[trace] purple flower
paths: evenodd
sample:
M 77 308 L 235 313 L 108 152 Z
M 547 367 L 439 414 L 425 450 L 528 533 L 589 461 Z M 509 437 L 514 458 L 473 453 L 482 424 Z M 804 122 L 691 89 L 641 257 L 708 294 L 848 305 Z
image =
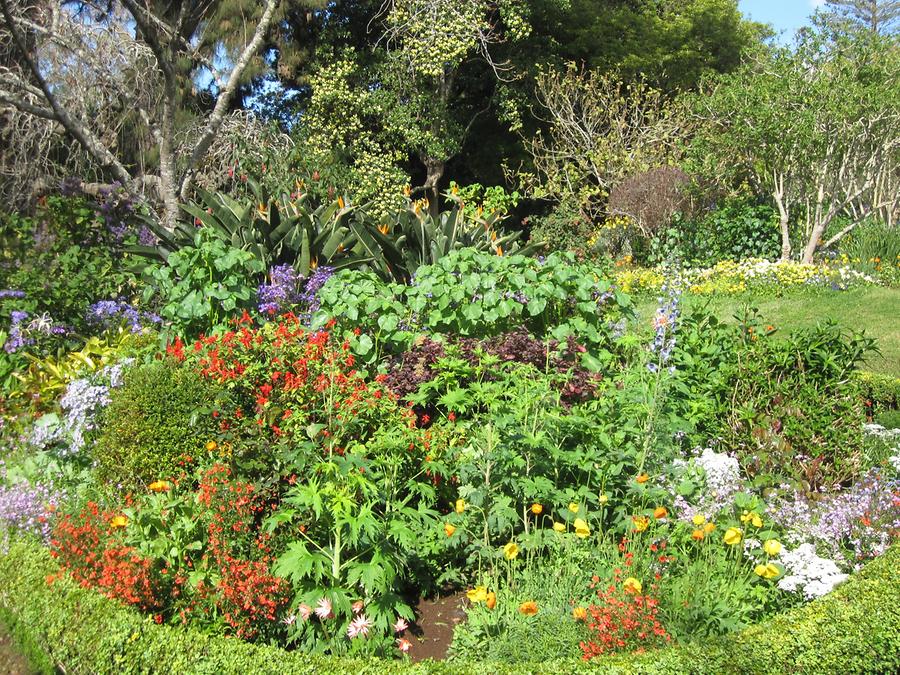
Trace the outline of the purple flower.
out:
M 160 323 L 161 319 L 156 314 L 141 312 L 126 302 L 114 300 L 102 300 L 90 305 L 86 318 L 89 324 L 107 329 L 124 324 L 128 326 L 132 333 L 139 333 L 147 325 L 151 323 Z
M 46 543 L 50 542 L 52 514 L 60 503 L 62 495 L 49 486 L 39 483 L 33 485 L 22 480 L 8 485 L 0 484 L 0 530 L 6 539 L 13 532 L 32 534 L 41 538 Z M 6 480 L 6 468 L 0 460 L 0 481 Z
M 260 286 L 257 292 L 258 308 L 261 313 L 268 315 L 273 315 L 285 312 L 298 305 L 309 315 L 319 309 L 319 302 L 316 294 L 333 274 L 333 268 L 325 266 L 317 268 L 305 281 L 292 266 L 288 265 L 273 266 L 269 273 L 269 282 Z
M 0 299 L 5 299 L 10 298 L 21 299 L 25 297 L 26 295 L 24 291 L 18 290 L 4 289 L 6 290 L 0 290 Z

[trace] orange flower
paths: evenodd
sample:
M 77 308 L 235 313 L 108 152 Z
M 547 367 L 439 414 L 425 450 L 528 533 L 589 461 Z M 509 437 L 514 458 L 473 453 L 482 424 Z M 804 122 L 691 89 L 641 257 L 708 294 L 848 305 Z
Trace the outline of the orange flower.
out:
M 531 512 L 535 515 L 539 515 L 541 514 L 543 510 L 543 506 L 539 503 L 533 503 L 531 507 Z
M 668 513 L 666 507 L 658 507 L 654 510 L 653 515 L 655 519 L 663 519 L 667 517 Z
M 211 440 L 206 443 L 205 448 L 208 452 L 213 452 L 218 447 L 216 441 L 212 440 Z
M 532 616 L 538 614 L 538 606 L 536 602 L 532 601 L 526 601 L 521 604 L 518 609 L 519 612 L 527 616 Z
M 645 516 L 633 516 L 632 519 L 634 526 L 634 530 L 637 532 L 643 532 L 648 528 L 649 524 L 649 519 Z
M 487 594 L 485 603 L 487 608 L 490 610 L 494 609 L 496 605 L 496 596 L 495 592 L 488 592 Z
M 697 529 L 693 531 L 691 536 L 693 540 L 699 541 L 704 539 L 706 535 L 705 531 L 702 529 Z
M 574 607 L 572 614 L 574 621 L 586 621 L 588 616 L 587 609 L 583 607 Z
M 444 530 L 447 537 L 451 537 L 455 532 L 457 528 L 453 525 L 449 523 L 445 523 L 444 526 Z
M 640 484 L 646 483 L 649 479 L 649 477 L 646 473 L 642 473 L 636 477 L 636 481 Z
M 149 490 L 155 492 L 164 492 L 170 490 L 170 485 L 167 481 L 159 480 L 149 484 L 148 487 Z

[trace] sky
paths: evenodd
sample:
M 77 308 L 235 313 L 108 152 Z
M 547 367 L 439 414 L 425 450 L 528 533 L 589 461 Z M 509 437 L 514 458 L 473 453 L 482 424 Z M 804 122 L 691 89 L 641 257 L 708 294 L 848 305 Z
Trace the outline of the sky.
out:
M 785 32 L 781 40 L 790 39 L 796 29 L 805 24 L 815 8 L 824 4 L 824 0 L 739 0 L 739 7 L 743 13 L 758 21 L 772 24 L 777 32 Z

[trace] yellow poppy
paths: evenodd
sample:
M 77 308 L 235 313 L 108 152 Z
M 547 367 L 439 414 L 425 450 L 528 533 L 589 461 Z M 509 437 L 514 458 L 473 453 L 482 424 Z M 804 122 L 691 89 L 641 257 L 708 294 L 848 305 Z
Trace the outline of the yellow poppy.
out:
M 705 524 L 706 520 L 705 516 L 701 514 L 696 514 L 698 515 L 693 516 L 692 521 L 695 526 L 701 526 Z
M 112 518 L 110 522 L 110 526 L 112 529 L 123 528 L 127 526 L 129 521 L 127 517 L 123 515 L 119 515 Z
M 519 552 L 519 548 L 517 544 L 513 542 L 510 542 L 503 547 L 503 551 L 504 555 L 507 560 L 513 560 L 518 556 Z
M 577 503 L 571 502 L 568 506 L 568 510 L 574 514 L 579 512 L 579 507 Z
M 637 532 L 643 532 L 648 528 L 649 524 L 649 519 L 645 516 L 633 516 L 632 519 L 634 526 L 634 530 Z
M 732 546 L 740 543 L 743 535 L 741 530 L 735 527 L 731 527 L 726 530 L 723 538 L 725 543 Z
M 582 519 L 578 518 L 574 522 L 575 532 L 576 536 L 580 538 L 587 538 L 590 534 L 590 529 L 586 521 Z
M 771 563 L 759 564 L 754 569 L 755 574 L 766 579 L 772 579 L 776 577 L 780 574 L 779 568 L 775 565 Z
M 539 515 L 541 514 L 543 510 L 543 506 L 539 503 L 533 503 L 531 507 L 531 512 L 535 515 Z
M 764 544 L 764 551 L 770 556 L 777 556 L 782 549 L 781 543 L 773 539 L 768 539 Z
M 473 603 L 485 602 L 487 599 L 487 592 L 485 586 L 478 586 L 478 587 L 468 590 L 466 594 L 469 601 Z
M 744 511 L 741 517 L 741 522 L 746 523 L 750 522 L 753 526 L 758 528 L 762 526 L 763 523 L 761 518 L 755 511 L 753 512 Z
M 208 452 L 212 452 L 215 451 L 218 446 L 216 442 L 217 441 L 211 440 L 206 443 L 205 447 Z
M 586 621 L 588 616 L 587 609 L 583 607 L 574 607 L 572 614 L 574 621 Z
M 633 577 L 629 577 L 623 582 L 623 586 L 626 591 L 638 594 L 642 593 L 642 586 L 641 582 L 637 579 Z
M 466 502 L 462 499 L 457 499 L 455 503 L 455 512 L 458 514 L 462 514 L 465 510 L 466 506 Z
M 563 532 L 567 529 L 566 528 L 565 524 L 560 522 L 554 522 L 553 527 L 554 530 L 558 532 Z
M 159 480 L 154 482 L 153 482 L 148 485 L 149 490 L 156 492 L 164 492 L 170 489 L 170 484 L 166 481 Z

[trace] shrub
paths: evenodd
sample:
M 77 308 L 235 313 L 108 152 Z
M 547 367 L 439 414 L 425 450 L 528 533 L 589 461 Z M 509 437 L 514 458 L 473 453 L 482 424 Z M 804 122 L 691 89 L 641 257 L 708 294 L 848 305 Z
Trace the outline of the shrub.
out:
M 126 372 L 124 385 L 114 393 L 102 420 L 100 437 L 93 451 L 100 478 L 130 487 L 175 475 L 179 470 L 179 460 L 198 455 L 215 429 L 212 413 L 217 401 L 223 394 L 218 387 L 205 381 L 190 370 L 179 368 L 169 360 L 136 367 Z
M 884 673 L 900 669 L 900 583 L 895 572 L 900 560 L 900 548 L 894 547 L 828 596 L 726 638 L 634 654 L 603 657 L 584 665 L 574 660 L 521 664 L 454 662 L 409 664 L 376 659 L 337 659 L 214 637 L 197 630 L 158 625 L 64 578 L 49 584 L 44 579 L 58 570 L 44 550 L 32 544 L 14 543 L 7 556 L 0 556 L 0 608 L 15 617 L 25 639 L 48 654 L 48 659 L 73 674 L 94 672 L 293 673 L 342 672 L 371 673 L 411 672 L 492 674 L 577 672 L 594 673 L 746 673 L 797 672 Z
M 689 199 L 685 192 L 685 188 L 689 181 L 687 174 L 677 167 L 658 167 L 625 179 L 610 191 L 608 207 L 608 212 L 613 216 L 625 215 L 634 221 L 644 238 L 652 237 L 665 226 L 676 212 L 687 212 L 689 205 Z
M 555 207 L 549 214 L 535 217 L 530 220 L 531 230 L 530 243 L 543 243 L 544 252 L 549 253 L 556 251 L 573 253 L 580 258 L 590 255 L 592 248 L 590 242 L 594 229 L 594 225 L 571 200 L 565 200 Z

